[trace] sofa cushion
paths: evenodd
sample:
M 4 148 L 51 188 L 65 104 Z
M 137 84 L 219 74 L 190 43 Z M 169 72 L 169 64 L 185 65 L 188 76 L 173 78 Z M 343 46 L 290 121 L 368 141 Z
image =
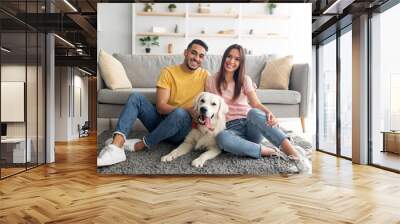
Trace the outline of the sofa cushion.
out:
M 259 86 L 260 80 L 260 75 L 264 68 L 267 60 L 267 56 L 265 55 L 254 56 L 250 55 L 249 57 L 247 54 L 246 58 L 246 62 L 245 65 L 246 75 L 250 76 L 257 86 Z
M 98 101 L 99 103 L 110 104 L 118 104 L 125 105 L 129 97 L 133 92 L 143 94 L 151 103 L 155 104 L 156 102 L 156 88 L 133 88 L 131 89 L 120 89 L 116 90 L 104 89 L 100 89 L 98 92 Z
M 258 85 L 260 79 L 260 75 L 265 66 L 267 55 L 251 56 L 246 55 L 246 61 L 245 65 L 246 75 L 250 76 L 254 82 Z M 222 57 L 221 55 L 206 55 L 205 59 L 203 63 L 203 67 L 206 69 L 213 75 L 219 71 L 220 69 Z
M 107 87 L 111 89 L 117 89 L 132 88 L 131 82 L 130 81 L 127 76 L 124 68 L 120 61 L 116 59 L 111 55 L 107 53 L 103 50 L 100 50 L 99 54 L 99 58 L 98 61 L 100 73 Z
M 269 89 L 280 89 L 287 90 L 289 86 L 289 84 L 290 76 L 293 64 L 293 56 L 287 56 L 282 58 L 281 58 L 268 62 L 265 67 L 261 74 L 260 84 L 260 88 Z
M 183 55 L 132 55 L 114 54 L 114 57 L 118 59 L 121 62 L 125 69 L 128 77 L 132 84 L 133 88 L 155 88 L 160 72 L 161 68 L 171 65 L 177 64 L 181 64 L 183 61 Z
M 155 87 L 159 76 L 160 70 L 164 67 L 176 64 L 181 64 L 184 59 L 183 55 L 134 55 L 114 54 L 114 57 L 120 61 L 125 69 L 126 73 L 134 88 L 148 88 Z M 261 55 L 259 56 L 246 56 L 246 75 L 249 75 L 258 86 L 259 83 L 260 75 L 265 66 L 267 55 Z M 210 74 L 214 74 L 219 71 L 222 57 L 221 55 L 206 55 L 202 65 L 202 67 L 208 70 Z
M 219 71 L 222 57 L 219 55 L 206 55 L 204 60 L 202 64 L 202 67 L 209 71 L 210 74 L 213 75 Z
M 256 89 L 257 96 L 259 97 L 261 103 L 283 104 L 299 104 L 301 101 L 301 95 L 299 92 L 290 90 L 281 90 L 261 89 Z

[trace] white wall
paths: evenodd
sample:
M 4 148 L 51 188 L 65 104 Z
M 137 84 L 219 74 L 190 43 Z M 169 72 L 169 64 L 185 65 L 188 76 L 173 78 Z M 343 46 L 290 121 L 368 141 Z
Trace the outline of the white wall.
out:
M 132 9 L 131 4 L 127 3 L 98 3 L 97 6 L 97 54 L 101 48 L 108 52 L 113 53 L 121 53 L 130 54 L 132 47 L 132 18 L 131 20 L 132 13 Z
M 179 28 L 179 33 L 184 32 L 186 37 L 160 37 L 160 47 L 153 47 L 152 52 L 156 54 L 166 53 L 168 43 L 174 43 L 174 54 L 181 54 L 188 43 L 193 39 L 192 35 L 197 34 L 204 28 L 207 33 L 215 33 L 219 30 L 228 29 L 235 29 L 243 36 L 248 33 L 249 28 L 254 29 L 254 34 L 277 33 L 281 33 L 289 38 L 285 39 L 245 38 L 246 37 L 232 38 L 202 38 L 209 46 L 210 49 L 209 54 L 222 54 L 228 45 L 235 43 L 241 44 L 246 48 L 252 50 L 253 54 L 274 54 L 278 56 L 293 54 L 295 63 L 311 63 L 311 4 L 307 3 L 289 4 L 279 3 L 274 14 L 279 15 L 289 16 L 289 20 L 265 19 L 226 18 L 182 17 L 165 17 L 137 16 L 131 12 L 142 12 L 144 3 L 122 3 L 118 4 L 102 3 L 98 3 L 98 50 L 103 49 L 111 53 L 132 53 L 143 54 L 144 50 L 134 33 L 143 32 L 148 32 L 153 25 L 165 27 L 169 33 L 172 33 L 176 23 Z M 233 10 L 241 15 L 266 14 L 265 4 L 256 3 L 236 4 L 214 3 L 212 6 L 212 13 L 225 13 L 231 5 Z M 193 3 L 189 4 L 179 3 L 177 10 L 179 12 L 185 12 L 192 13 L 196 11 L 198 3 Z M 156 3 L 154 7 L 155 11 L 160 12 L 166 12 L 168 3 Z M 135 40 L 135 44 L 131 43 Z
M 132 50 L 132 9 L 131 4 L 127 3 L 98 3 L 97 6 L 97 56 L 101 48 L 102 49 L 109 53 L 117 53 L 130 54 Z M 100 75 L 97 75 L 97 88 L 99 89 L 101 85 L 102 81 Z
M 56 123 L 55 141 L 67 141 L 79 138 L 78 128 L 78 124 L 83 125 L 88 119 L 88 78 L 85 76 L 79 70 L 68 67 L 56 67 L 56 80 L 55 84 L 56 88 L 55 97 L 55 117 Z M 81 106 L 82 113 L 79 112 L 79 106 Z
M 55 78 L 55 126 L 56 124 L 55 131 L 55 141 L 65 141 L 69 138 L 67 136 L 68 130 L 67 120 L 68 114 L 68 98 L 69 100 L 68 91 L 68 85 L 69 83 L 67 73 L 68 75 L 68 71 L 67 67 L 56 67 L 55 70 L 56 75 Z

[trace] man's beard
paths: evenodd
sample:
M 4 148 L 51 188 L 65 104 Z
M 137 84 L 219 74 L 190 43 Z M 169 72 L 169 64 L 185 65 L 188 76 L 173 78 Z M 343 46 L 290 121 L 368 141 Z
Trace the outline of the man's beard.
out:
M 201 66 L 199 66 L 195 67 L 197 68 L 192 68 L 190 65 L 189 60 L 186 60 L 185 62 L 186 66 L 189 70 L 194 71 L 198 68 Z

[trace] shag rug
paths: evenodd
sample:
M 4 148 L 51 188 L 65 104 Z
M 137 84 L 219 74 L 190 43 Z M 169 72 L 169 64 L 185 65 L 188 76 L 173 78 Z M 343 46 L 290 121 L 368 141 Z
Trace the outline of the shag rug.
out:
M 191 166 L 191 161 L 198 157 L 203 151 L 194 150 L 189 153 L 178 158 L 170 162 L 161 162 L 161 157 L 167 154 L 178 146 L 166 143 L 161 143 L 153 147 L 139 152 L 126 152 L 127 160 L 123 162 L 110 166 L 97 168 L 98 173 L 107 174 L 153 175 L 185 175 L 189 174 L 234 175 L 241 175 L 245 174 L 252 175 L 259 175 L 288 174 L 297 173 L 297 169 L 294 165 L 285 155 L 270 157 L 264 157 L 260 159 L 255 159 L 247 157 L 241 157 L 228 153 L 224 152 L 215 158 L 207 161 L 202 169 Z M 312 144 L 303 138 L 290 131 L 285 131 L 288 136 L 291 137 L 293 143 L 303 148 L 306 152 L 310 160 L 311 158 L 312 148 Z M 104 146 L 104 142 L 112 136 L 112 130 L 106 130 L 99 135 L 97 139 L 97 154 Z M 133 132 L 127 138 L 142 138 L 146 133 L 144 132 Z M 261 143 L 271 147 L 275 147 L 266 139 Z

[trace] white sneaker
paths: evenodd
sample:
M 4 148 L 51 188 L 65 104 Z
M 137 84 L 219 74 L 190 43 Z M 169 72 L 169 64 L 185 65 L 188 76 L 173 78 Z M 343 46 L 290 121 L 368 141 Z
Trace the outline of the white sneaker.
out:
M 134 149 L 134 145 L 139 142 L 143 140 L 140 139 L 127 139 L 123 146 L 123 148 L 124 150 L 133 152 L 135 151 Z M 110 138 L 106 140 L 105 143 L 106 146 L 111 144 L 113 140 L 113 138 Z
M 98 157 L 97 158 L 97 165 L 98 167 L 105 166 L 113 165 L 114 164 L 125 161 L 126 159 L 125 151 L 113 144 L 109 144 L 102 149 Z
M 110 145 L 112 143 L 113 139 L 114 138 L 110 138 L 106 140 L 104 144 L 106 145 L 104 146 Z
M 293 156 L 288 156 L 291 161 L 293 161 L 299 172 L 310 174 L 311 174 L 312 170 L 312 166 L 309 160 L 306 155 L 306 153 L 303 148 L 299 147 L 301 146 L 294 145 L 295 150 L 296 149 L 300 156 L 300 158 L 298 158 L 294 159 Z
M 127 139 L 123 146 L 124 150 L 134 152 L 135 150 L 134 148 L 135 144 L 142 141 L 141 139 Z

